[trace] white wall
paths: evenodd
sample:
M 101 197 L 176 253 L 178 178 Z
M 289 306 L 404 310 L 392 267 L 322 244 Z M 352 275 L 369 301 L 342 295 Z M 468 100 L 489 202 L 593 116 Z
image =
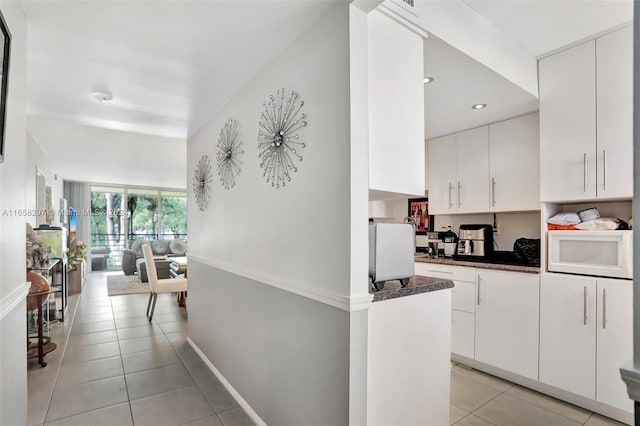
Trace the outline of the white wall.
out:
M 337 3 L 295 40 L 236 95 L 225 108 L 188 141 L 188 175 L 204 153 L 215 160 L 215 143 L 225 120 L 230 117 L 237 119 L 244 152 L 242 170 L 234 189 L 224 190 L 215 175 L 208 209 L 200 213 L 190 192 L 188 203 L 190 265 L 190 288 L 189 295 L 190 337 L 222 374 L 267 424 L 347 424 L 349 420 L 349 311 L 331 306 L 333 300 L 348 303 L 351 290 L 350 273 L 350 163 L 349 4 Z M 285 188 L 276 189 L 266 182 L 259 167 L 256 143 L 257 127 L 264 101 L 282 87 L 298 91 L 310 124 L 298 133 L 307 146 L 300 151 L 303 160 Z
M 28 288 L 25 284 L 25 217 L 0 214 L 0 425 L 25 425 L 27 420 L 26 341 L 25 343 L 26 317 L 25 297 Z M 25 196 L 26 122 L 26 21 L 19 2 L 1 1 L 0 8 L 12 35 L 10 63 L 4 162 L 0 164 L 0 213 L 11 209 L 26 209 Z
M 186 159 L 186 140 L 179 138 L 169 138 L 93 127 L 60 120 L 40 117 L 29 117 L 28 126 L 30 132 L 48 156 L 49 160 L 62 174 L 62 179 L 86 182 L 173 188 L 185 188 L 187 184 Z
M 212 160 L 214 177 L 208 211 L 200 212 L 191 196 L 189 200 L 189 252 L 263 276 L 305 287 L 322 289 L 340 295 L 349 295 L 349 162 L 349 61 L 346 7 L 332 8 L 333 16 L 327 15 L 292 44 L 240 92 L 231 102 L 188 142 L 188 172 L 190 176 L 201 156 L 206 153 Z M 308 145 L 300 151 L 303 160 L 285 188 L 276 189 L 266 182 L 259 164 L 256 142 L 258 120 L 263 109 L 262 103 L 282 87 L 297 91 L 305 104 L 304 108 L 309 125 L 300 131 L 300 138 Z M 228 117 L 237 118 L 244 151 L 242 171 L 233 190 L 224 190 L 215 171 L 215 145 L 221 128 Z
M 40 171 L 45 177 L 46 181 L 46 186 L 52 187 L 52 206 L 54 214 L 51 225 L 56 226 L 61 224 L 61 219 L 59 215 L 60 209 L 60 199 L 63 198 L 63 181 L 58 169 L 52 164 L 47 155 L 28 130 L 27 132 L 27 148 L 25 177 L 26 181 L 25 202 L 26 208 L 35 212 L 36 208 L 36 170 Z M 30 214 L 26 219 L 34 228 L 41 223 L 45 223 L 45 216 L 36 217 Z
M 516 239 L 521 237 L 530 238 L 540 238 L 540 212 L 496 213 L 496 220 L 500 229 L 500 234 L 494 234 L 494 238 L 498 246 L 498 250 L 513 251 L 513 244 Z M 407 209 L 408 199 L 393 199 L 395 200 L 373 201 L 369 202 L 369 217 L 390 218 L 401 222 L 407 215 Z M 435 215 L 434 220 L 435 231 L 445 231 L 447 225 L 451 224 L 453 230 L 457 235 L 460 224 L 493 224 L 493 214 L 487 214 Z

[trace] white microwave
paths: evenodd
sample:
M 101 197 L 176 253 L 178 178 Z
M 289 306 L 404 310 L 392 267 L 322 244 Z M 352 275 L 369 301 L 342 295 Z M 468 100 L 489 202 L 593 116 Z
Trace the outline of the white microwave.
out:
M 618 278 L 633 278 L 633 230 L 603 230 L 595 231 L 571 230 L 569 231 L 548 231 L 548 242 L 547 265 L 549 271 Z

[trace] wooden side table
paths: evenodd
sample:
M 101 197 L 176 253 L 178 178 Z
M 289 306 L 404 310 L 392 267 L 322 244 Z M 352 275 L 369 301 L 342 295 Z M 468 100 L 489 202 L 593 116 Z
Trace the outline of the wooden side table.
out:
M 69 271 L 69 294 L 77 294 L 81 292 L 84 286 L 85 278 L 85 263 L 83 259 L 75 264 L 75 269 Z
M 27 295 L 27 299 L 31 297 L 37 299 L 37 343 L 34 344 L 30 342 L 30 338 L 28 332 L 28 324 L 27 327 L 27 359 L 38 357 L 38 363 L 44 368 L 47 364 L 44 360 L 44 356 L 48 353 L 56 349 L 57 345 L 54 343 L 49 341 L 44 344 L 43 327 L 43 317 L 42 306 L 48 297 L 56 291 L 50 291 L 35 293 L 31 293 Z

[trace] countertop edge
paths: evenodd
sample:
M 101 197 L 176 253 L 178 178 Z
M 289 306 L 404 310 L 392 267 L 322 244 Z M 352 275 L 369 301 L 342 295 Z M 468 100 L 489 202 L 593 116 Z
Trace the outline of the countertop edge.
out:
M 489 263 L 457 260 L 445 258 L 434 259 L 422 257 L 416 257 L 413 261 L 423 263 L 447 265 L 465 267 L 494 270 L 525 273 L 536 274 L 540 274 L 540 267 L 533 266 L 517 265 L 494 263 Z
M 384 289 L 377 291 L 369 291 L 373 296 L 372 303 L 393 299 L 441 290 L 449 289 L 454 287 L 454 283 L 452 280 L 417 275 L 411 278 L 407 287 L 402 288 L 398 280 L 386 281 Z

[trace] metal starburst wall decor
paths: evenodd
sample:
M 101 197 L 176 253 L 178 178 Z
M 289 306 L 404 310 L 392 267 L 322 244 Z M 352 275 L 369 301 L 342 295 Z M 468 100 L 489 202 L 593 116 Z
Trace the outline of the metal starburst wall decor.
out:
M 258 144 L 260 166 L 267 181 L 277 188 L 291 181 L 291 172 L 297 172 L 296 159 L 299 163 L 304 158 L 296 151 L 301 148 L 305 148 L 306 144 L 300 141 L 298 131 L 307 125 L 305 114 L 300 111 L 304 105 L 304 101 L 298 101 L 298 95 L 294 90 L 286 97 L 284 88 L 278 90 L 276 95 L 271 95 L 268 101 L 263 103 L 264 109 L 259 119 Z
M 193 181 L 192 183 L 193 187 L 193 191 L 196 199 L 196 203 L 201 212 L 207 208 L 209 196 L 209 187 L 212 180 L 211 166 L 209 158 L 207 155 L 203 155 L 200 159 L 194 170 Z
M 221 182 L 223 186 L 227 190 L 235 186 L 235 179 L 241 173 L 240 164 L 242 164 L 239 156 L 245 153 L 240 149 L 241 141 L 238 140 L 238 121 L 229 117 L 221 130 L 216 147 L 217 171 Z

